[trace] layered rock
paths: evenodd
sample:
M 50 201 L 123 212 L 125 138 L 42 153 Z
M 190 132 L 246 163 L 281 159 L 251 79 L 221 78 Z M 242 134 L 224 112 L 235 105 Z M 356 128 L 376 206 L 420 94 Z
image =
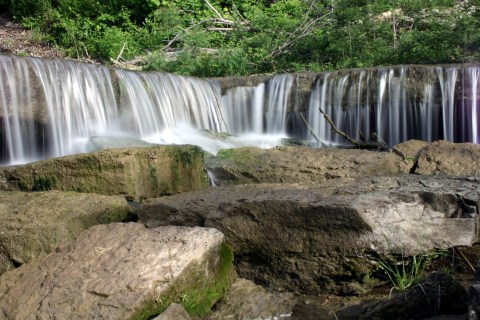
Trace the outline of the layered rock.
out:
M 26 263 L 33 259 L 54 251 L 62 242 L 76 237 L 79 233 L 93 225 L 126 220 L 130 213 L 130 208 L 124 197 L 118 196 L 109 196 L 94 194 L 84 194 L 72 192 L 64 192 L 54 191 L 30 193 L 11 191 L 13 192 L 0 192 L 0 244 L 0 275 L 7 270 Z
M 281 183 L 320 182 L 332 179 L 343 178 L 356 178 L 370 176 L 384 176 L 410 173 L 424 175 L 474 176 L 480 176 L 480 145 L 468 143 L 454 143 L 446 141 L 439 141 L 429 144 L 423 141 L 415 140 L 410 140 L 393 147 L 390 152 L 382 152 L 354 149 L 343 149 L 296 147 L 279 147 L 272 149 L 260 149 L 252 147 L 220 150 L 216 157 L 207 160 L 206 167 L 217 185 L 227 185 L 251 183 Z
M 402 255 L 427 252 L 435 249 L 470 245 L 477 241 L 477 230 L 480 184 L 474 179 L 401 175 L 401 176 L 330 180 L 321 184 L 255 184 L 217 188 L 163 198 L 147 200 L 137 211 L 140 220 L 150 227 L 162 225 L 197 225 L 213 227 L 223 232 L 235 249 L 237 270 L 242 277 L 257 280 L 273 288 L 310 293 L 330 292 L 347 294 L 363 292 L 368 286 L 365 277 L 378 266 L 379 257 L 391 253 Z
M 7 319 L 126 319 L 133 318 L 146 319 L 158 313 L 174 301 L 191 302 L 192 305 L 199 305 L 207 301 L 208 309 L 226 288 L 231 266 L 230 251 L 225 252 L 223 235 L 217 230 L 205 228 L 164 227 L 147 230 L 143 225 L 132 223 L 115 223 L 93 227 L 79 235 L 77 239 L 62 246 L 56 252 L 2 275 L 0 279 L 0 314 Z
M 205 153 L 201 148 L 194 146 L 154 146 L 156 147 L 110 149 L 92 153 L 80 154 L 46 160 L 15 167 L 7 167 L 0 169 L 0 190 L 17 190 L 30 191 L 53 190 L 88 192 L 111 195 L 120 194 L 139 199 L 177 193 L 178 192 L 197 190 L 208 186 L 207 175 L 203 166 Z
M 218 185 L 226 185 L 252 183 L 280 183 L 319 182 L 339 178 L 355 178 L 368 176 L 391 175 L 409 173 L 411 167 L 405 167 L 404 159 L 395 153 L 383 152 L 374 152 L 365 150 L 351 149 L 318 148 L 298 147 L 279 147 L 272 149 L 262 149 L 251 147 L 220 150 L 215 158 L 207 159 L 206 168 Z

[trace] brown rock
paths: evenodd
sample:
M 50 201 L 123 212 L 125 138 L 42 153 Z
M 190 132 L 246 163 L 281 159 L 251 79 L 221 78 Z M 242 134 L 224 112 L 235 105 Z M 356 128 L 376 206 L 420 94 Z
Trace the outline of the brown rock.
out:
M 425 253 L 438 248 L 448 248 L 456 246 L 469 246 L 477 241 L 477 214 L 480 189 L 478 182 L 459 178 L 402 175 L 398 176 L 356 179 L 337 179 L 318 184 L 251 184 L 216 188 L 162 198 L 147 200 L 137 211 L 140 221 L 151 227 L 162 225 L 199 225 L 213 227 L 223 232 L 235 250 L 237 271 L 241 277 L 255 280 L 281 290 L 296 291 L 315 294 L 329 292 L 348 294 L 364 292 L 369 284 L 363 280 L 376 266 L 375 258 L 390 252 L 407 255 L 420 252 Z
M 35 258 L 54 251 L 60 244 L 75 237 L 82 231 L 94 225 L 98 224 L 122 221 L 128 218 L 130 208 L 124 197 L 54 191 L 30 193 L 12 191 L 8 192 L 2 191 L 0 195 L 0 246 L 0 274 L 11 268 L 24 264 Z
M 206 165 L 207 169 L 217 184 L 222 185 L 253 183 L 276 183 L 319 182 L 339 178 L 355 178 L 368 176 L 391 175 L 409 173 L 410 167 L 405 167 L 403 158 L 394 153 L 351 149 L 313 148 L 303 147 L 279 147 L 271 149 L 262 149 L 250 147 L 220 150 L 216 157 L 207 160 Z
M 203 165 L 205 153 L 201 148 L 194 146 L 160 146 L 140 148 L 128 148 L 110 149 L 92 153 L 80 154 L 46 160 L 15 167 L 7 167 L 0 169 L 0 188 L 7 190 L 39 191 L 48 190 L 55 190 L 88 192 L 111 195 L 116 194 L 126 195 L 139 199 L 201 189 L 208 186 L 208 179 Z
M 434 175 L 471 176 L 476 177 L 480 176 L 480 145 L 469 143 L 454 143 L 447 141 L 436 141 L 429 145 L 420 152 L 418 163 L 415 173 L 422 175 Z
M 296 303 L 296 299 L 293 293 L 287 293 L 268 291 L 262 287 L 246 279 L 239 278 L 232 286 L 230 290 L 219 303 L 217 308 L 212 314 L 207 317 L 208 320 L 222 320 L 227 319 L 238 320 L 261 319 L 275 319 L 285 317 L 291 314 L 293 308 Z
M 24 319 L 110 319 L 128 319 L 135 315 L 142 314 L 142 319 L 146 319 L 155 314 L 155 308 L 163 301 L 180 300 L 180 296 L 191 290 L 200 290 L 206 285 L 217 282 L 223 261 L 219 255 L 224 239 L 223 235 L 215 229 L 199 228 L 166 227 L 147 229 L 142 225 L 134 223 L 115 223 L 106 225 L 95 226 L 80 234 L 76 240 L 60 247 L 58 251 L 0 276 L 0 315 L 9 320 Z M 226 288 L 221 288 L 218 295 Z
M 163 313 L 153 319 L 154 320 L 191 320 L 191 317 L 181 305 L 176 303 L 172 303 Z

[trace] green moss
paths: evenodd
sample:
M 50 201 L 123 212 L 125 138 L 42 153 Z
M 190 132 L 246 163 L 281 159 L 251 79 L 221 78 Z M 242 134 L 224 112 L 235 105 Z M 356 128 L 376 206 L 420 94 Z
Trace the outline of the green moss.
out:
M 217 154 L 216 159 L 219 160 L 226 161 L 224 160 L 240 163 L 246 164 L 257 163 L 257 154 L 254 153 L 254 149 L 250 148 L 239 148 L 237 149 L 224 149 L 220 150 Z
M 223 243 L 219 251 L 220 262 L 218 264 L 216 272 L 206 277 L 204 271 L 199 268 L 195 268 L 194 276 L 189 277 L 187 284 L 181 282 L 173 284 L 168 291 L 159 298 L 150 300 L 129 319 L 134 320 L 143 320 L 148 319 L 161 313 L 166 310 L 171 303 L 180 303 L 191 316 L 205 316 L 211 309 L 215 302 L 219 300 L 226 292 L 230 287 L 233 281 L 232 270 L 234 255 L 231 247 L 228 243 Z
M 48 191 L 54 189 L 57 185 L 57 177 L 52 175 L 37 175 L 33 177 L 33 184 L 30 179 L 22 180 L 21 178 L 18 182 L 18 186 L 19 190 L 24 191 Z M 30 180 L 30 182 L 28 181 L 26 180 Z
M 32 189 L 30 185 L 26 182 L 22 180 L 21 179 L 18 183 L 18 187 L 20 191 L 25 191 L 23 192 L 31 191 Z
M 199 187 L 208 185 L 208 179 L 205 168 L 203 167 L 204 163 L 205 154 L 204 150 L 197 146 L 175 146 L 170 149 L 171 163 L 171 179 L 173 192 L 183 191 L 189 189 L 198 189 Z

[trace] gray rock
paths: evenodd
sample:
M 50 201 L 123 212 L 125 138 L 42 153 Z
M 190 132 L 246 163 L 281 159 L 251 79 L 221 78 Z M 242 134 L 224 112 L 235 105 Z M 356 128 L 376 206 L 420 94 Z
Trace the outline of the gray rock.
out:
M 172 303 L 163 313 L 158 316 L 153 319 L 155 320 L 191 320 L 191 317 L 181 305 L 176 303 Z
M 142 314 L 144 319 L 155 314 L 155 307 L 165 301 L 175 300 L 190 290 L 201 290 L 204 286 L 216 281 L 222 261 L 219 255 L 224 239 L 223 235 L 215 229 L 203 228 L 164 227 L 147 230 L 143 225 L 134 223 L 115 223 L 106 225 L 95 226 L 80 234 L 76 240 L 60 247 L 58 251 L 0 276 L 0 315 L 7 319 L 128 319 L 135 315 Z
M 277 319 L 289 317 L 296 303 L 296 299 L 293 293 L 271 292 L 258 285 L 246 279 L 239 278 L 232 286 L 230 290 L 222 299 L 219 303 L 219 307 L 210 315 L 206 318 L 209 320 L 221 320 L 225 319 L 240 320 L 259 319 L 257 320 L 268 319 Z
M 471 143 L 454 143 L 447 141 L 437 141 L 430 144 L 419 153 L 418 164 L 414 173 L 424 175 L 443 175 L 466 176 L 480 177 L 480 145 Z
M 400 176 L 367 178 L 355 180 L 345 179 L 330 180 L 321 184 L 255 184 L 217 188 L 163 198 L 149 199 L 136 211 L 141 221 L 151 228 L 161 225 L 202 225 L 216 228 L 222 232 L 234 248 L 236 255 L 236 266 L 240 276 L 260 281 L 275 289 L 316 294 L 326 292 L 349 294 L 364 292 L 369 285 L 363 279 L 376 268 L 379 255 L 391 253 L 407 255 L 425 253 L 435 249 L 472 245 L 477 239 L 478 206 L 480 186 L 476 181 L 460 178 L 404 175 Z
M 7 270 L 26 263 L 33 259 L 54 251 L 62 242 L 74 238 L 82 231 L 93 225 L 104 223 L 117 222 L 127 219 L 131 209 L 124 197 L 54 191 L 30 193 L 12 191 L 12 192 L 0 191 L 0 242 L 0 275 Z

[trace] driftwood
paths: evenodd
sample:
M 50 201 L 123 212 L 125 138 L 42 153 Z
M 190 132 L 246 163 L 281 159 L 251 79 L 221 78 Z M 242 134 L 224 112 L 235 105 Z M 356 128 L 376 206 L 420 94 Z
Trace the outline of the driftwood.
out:
M 347 140 L 355 147 L 361 149 L 369 149 L 384 150 L 388 150 L 388 147 L 385 142 L 378 138 L 376 134 L 372 134 L 372 137 L 376 140 L 365 141 L 364 139 L 358 140 L 351 137 L 344 132 L 338 129 L 331 118 L 320 108 L 320 111 L 325 119 L 331 126 L 333 131 L 343 137 Z

